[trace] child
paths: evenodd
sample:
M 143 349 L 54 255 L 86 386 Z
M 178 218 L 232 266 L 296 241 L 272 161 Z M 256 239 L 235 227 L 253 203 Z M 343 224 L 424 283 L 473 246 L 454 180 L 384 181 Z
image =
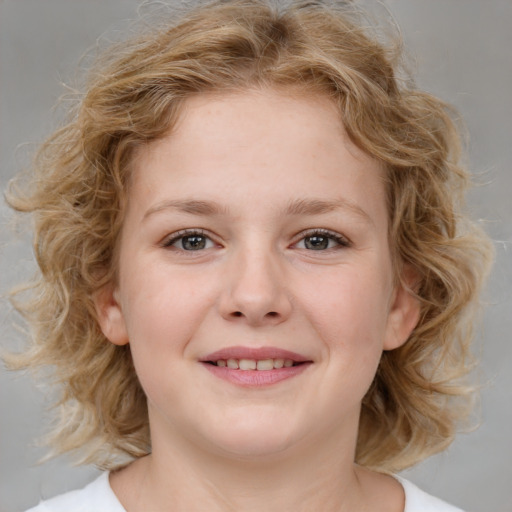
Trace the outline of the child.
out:
M 468 372 L 472 314 L 489 256 L 487 239 L 462 215 L 463 194 L 470 180 L 459 164 L 459 138 L 446 105 L 397 78 L 399 56 L 365 30 L 352 9 L 305 1 L 280 9 L 266 2 L 241 0 L 203 5 L 180 19 L 115 48 L 99 63 L 72 118 L 41 148 L 30 190 L 11 187 L 9 201 L 16 210 L 32 213 L 35 223 L 35 249 L 40 272 L 29 299 L 18 307 L 33 327 L 31 349 L 10 361 L 16 367 L 52 365 L 64 392 L 53 442 L 58 452 L 72 451 L 109 472 L 85 488 L 39 504 L 34 511 L 208 511 L 293 510 L 408 512 L 457 510 L 392 474 L 448 447 L 463 413 L 458 401 L 467 394 L 459 380 Z

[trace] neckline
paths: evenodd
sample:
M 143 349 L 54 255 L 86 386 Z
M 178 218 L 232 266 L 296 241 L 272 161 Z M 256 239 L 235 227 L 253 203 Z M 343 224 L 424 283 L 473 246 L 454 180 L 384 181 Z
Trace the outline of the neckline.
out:
M 111 512 L 127 512 L 112 488 L 110 484 L 110 471 L 104 471 L 91 485 L 95 483 L 101 484 L 101 487 L 104 487 L 109 500 L 112 502 L 111 506 L 116 506 L 118 510 L 114 510 Z M 402 487 L 404 495 L 404 507 L 403 512 L 409 512 L 410 508 L 408 506 L 409 500 L 408 498 L 413 490 L 418 489 L 413 483 L 398 475 L 391 475 Z

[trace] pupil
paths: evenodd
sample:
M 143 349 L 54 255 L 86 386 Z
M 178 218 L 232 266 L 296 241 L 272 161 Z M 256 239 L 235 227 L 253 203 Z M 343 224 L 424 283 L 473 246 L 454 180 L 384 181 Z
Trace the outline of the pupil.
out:
M 182 245 L 183 249 L 188 250 L 196 250 L 203 249 L 206 244 L 206 238 L 203 236 L 194 235 L 192 236 L 187 236 L 182 239 Z
M 305 238 L 305 245 L 307 249 L 317 250 L 321 250 L 329 248 L 328 247 L 329 240 L 327 237 L 323 236 L 311 236 Z

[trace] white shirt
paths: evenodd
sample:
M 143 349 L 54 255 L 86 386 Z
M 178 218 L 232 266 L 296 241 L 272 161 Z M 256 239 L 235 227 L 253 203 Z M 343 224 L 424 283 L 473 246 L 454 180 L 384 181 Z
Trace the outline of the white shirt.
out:
M 82 489 L 69 492 L 51 499 L 43 501 L 35 507 L 25 512 L 126 512 L 111 488 L 109 482 L 109 472 L 104 472 L 101 476 Z M 407 480 L 400 477 L 396 477 L 403 487 L 405 494 L 405 507 L 404 512 L 463 512 L 462 510 L 424 492 Z

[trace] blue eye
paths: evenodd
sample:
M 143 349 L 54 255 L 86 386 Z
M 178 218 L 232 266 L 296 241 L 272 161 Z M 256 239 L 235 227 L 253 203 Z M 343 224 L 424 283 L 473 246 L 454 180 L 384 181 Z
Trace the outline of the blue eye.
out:
M 180 232 L 165 242 L 163 247 L 170 247 L 187 251 L 198 251 L 214 247 L 214 242 L 209 237 L 198 231 L 186 231 L 184 232 Z
M 309 233 L 300 240 L 296 245 L 298 247 L 302 249 L 321 251 L 342 247 L 346 247 L 350 246 L 350 242 L 342 236 L 336 233 L 325 230 L 317 230 Z

